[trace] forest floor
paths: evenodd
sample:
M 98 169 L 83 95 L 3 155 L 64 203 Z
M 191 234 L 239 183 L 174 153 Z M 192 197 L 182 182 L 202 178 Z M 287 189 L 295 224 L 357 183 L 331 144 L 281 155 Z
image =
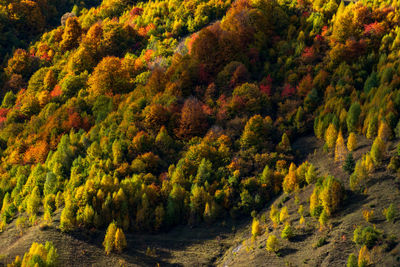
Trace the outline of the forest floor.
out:
M 209 225 L 204 224 L 196 227 L 178 226 L 166 233 L 150 234 L 127 234 L 128 249 L 121 254 L 106 255 L 102 246 L 104 231 L 78 231 L 68 234 L 63 233 L 58 229 L 59 213 L 54 218 L 53 226 L 43 228 L 38 225 L 25 229 L 22 235 L 16 230 L 14 221 L 0 236 L 0 266 L 10 263 L 18 255 L 23 256 L 33 242 L 53 241 L 60 257 L 60 266 L 158 266 L 229 266 L 345 266 L 349 253 L 359 253 L 352 239 L 355 225 L 368 225 L 361 212 L 365 209 L 374 210 L 373 224 L 383 233 L 382 242 L 372 250 L 372 260 L 375 266 L 400 266 L 400 217 L 398 216 L 393 224 L 386 221 L 381 211 L 392 203 L 400 210 L 400 187 L 398 174 L 391 173 L 384 168 L 377 169 L 368 180 L 368 190 L 362 194 L 355 194 L 349 191 L 349 175 L 344 172 L 339 164 L 334 162 L 333 156 L 324 152 L 322 142 L 313 137 L 304 137 L 293 144 L 299 163 L 307 160 L 315 165 L 320 175 L 333 175 L 342 181 L 346 189 L 346 198 L 340 211 L 329 221 L 330 226 L 320 232 L 318 221 L 308 214 L 309 199 L 314 186 L 310 185 L 301 189 L 298 195 L 299 202 L 295 203 L 295 195 L 281 195 L 272 202 L 277 206 L 287 205 L 292 224 L 295 228 L 295 236 L 290 242 L 280 240 L 282 248 L 277 255 L 266 250 L 265 246 L 267 235 L 258 236 L 255 241 L 251 241 L 251 218 L 235 221 L 228 219 Z M 356 161 L 370 149 L 372 142 L 359 136 L 359 147 L 353 154 Z M 265 213 L 267 220 L 262 224 L 263 228 L 279 237 L 282 226 L 274 230 L 269 219 L 269 207 L 259 214 Z M 306 226 L 300 226 L 297 211 L 299 204 L 304 206 Z M 389 155 L 394 155 L 396 142 L 395 142 L 388 145 Z M 321 246 L 316 248 L 315 244 L 323 238 L 327 241 Z M 388 164 L 389 156 L 384 164 Z M 389 238 L 395 242 L 388 242 Z

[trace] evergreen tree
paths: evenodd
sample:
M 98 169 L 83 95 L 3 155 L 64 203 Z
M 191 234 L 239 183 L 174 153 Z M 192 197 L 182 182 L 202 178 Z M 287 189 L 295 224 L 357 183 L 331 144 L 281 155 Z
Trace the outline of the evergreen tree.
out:
M 355 161 L 354 161 L 352 153 L 348 153 L 344 162 L 343 166 L 343 170 L 347 172 L 348 174 L 352 174 L 354 171 L 355 165 Z

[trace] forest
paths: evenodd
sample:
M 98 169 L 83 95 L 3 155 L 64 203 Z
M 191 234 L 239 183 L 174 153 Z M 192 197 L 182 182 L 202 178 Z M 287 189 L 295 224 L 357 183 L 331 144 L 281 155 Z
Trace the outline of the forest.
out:
M 384 167 L 397 175 L 400 167 L 400 146 L 395 156 L 389 158 L 388 149 L 400 136 L 400 4 L 395 0 L 364 0 L 353 2 L 333 0 L 157 0 L 153 1 L 109 0 L 98 1 L 0 0 L 0 97 L 0 233 L 14 225 L 19 229 L 54 224 L 54 215 L 59 214 L 59 229 L 64 233 L 94 229 L 103 231 L 105 254 L 122 253 L 127 246 L 126 233 L 163 233 L 182 225 L 213 225 L 227 219 L 253 218 L 252 233 L 255 239 L 261 231 L 257 215 L 268 206 L 272 210 L 267 216 L 276 228 L 282 229 L 282 239 L 291 239 L 294 227 L 287 210 L 269 204 L 281 195 L 296 197 L 308 186 L 313 188 L 306 207 L 299 209 L 300 225 L 308 211 L 320 230 L 328 226 L 348 200 L 350 194 L 366 194 L 372 173 Z M 322 172 L 311 162 L 301 161 L 293 143 L 305 136 L 314 136 L 323 142 L 323 152 L 348 175 L 345 182 L 329 173 Z M 55 266 L 58 255 L 51 242 L 44 244 L 33 243 L 30 251 L 14 260 L 13 266 Z M 377 243 L 379 232 L 372 225 L 367 228 L 357 228 L 357 255 L 349 255 L 347 266 L 370 266 L 369 252 Z M 358 160 L 352 157 L 360 139 L 369 139 L 372 145 Z M 395 222 L 397 205 L 392 204 L 384 213 L 388 221 Z M 270 251 L 277 252 L 278 237 L 270 234 L 266 246 Z

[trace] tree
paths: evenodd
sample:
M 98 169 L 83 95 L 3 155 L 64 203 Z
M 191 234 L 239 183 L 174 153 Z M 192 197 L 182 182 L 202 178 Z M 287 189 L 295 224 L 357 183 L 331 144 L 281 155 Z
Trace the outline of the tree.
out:
M 77 17 L 71 17 L 67 19 L 66 24 L 60 45 L 61 50 L 65 51 L 70 50 L 77 47 L 79 44 L 79 40 L 78 40 L 82 33 L 82 29 L 79 22 Z
M 270 235 L 269 235 L 267 240 L 266 247 L 267 251 L 273 252 L 275 253 L 279 251 L 280 247 L 278 238 L 274 235 L 272 234 Z
M 343 196 L 343 189 L 341 183 L 336 179 L 332 176 L 328 176 L 324 181 L 323 184 L 323 188 L 320 194 L 321 203 L 328 216 L 331 216 L 339 207 L 341 203 Z
M 368 249 L 367 246 L 364 245 L 360 250 L 359 252 L 358 261 L 358 267 L 366 267 L 370 262 L 370 254 Z
M 337 132 L 336 128 L 332 122 L 328 127 L 325 134 L 325 140 L 327 145 L 329 149 L 333 148 L 335 145 L 338 133 Z
M 274 225 L 274 227 L 278 227 L 276 226 L 278 225 L 280 221 L 279 222 L 280 218 L 280 214 L 278 209 L 273 203 L 271 206 L 270 215 L 271 216 L 269 216 Z
M 350 267 L 358 267 L 357 257 L 353 254 L 355 253 L 351 253 L 348 258 L 347 263 L 347 265 L 345 266 Z
M 287 222 L 288 218 L 289 220 L 289 215 L 288 211 L 287 206 L 285 206 L 281 209 L 279 217 L 279 221 L 283 223 Z
M 253 218 L 252 227 L 252 236 L 255 237 L 261 234 L 261 229 L 260 225 L 259 220 L 258 220 L 255 218 Z
M 281 141 L 278 145 L 278 148 L 283 152 L 289 152 L 291 149 L 290 141 L 286 133 L 283 133 Z
M 95 68 L 93 72 L 88 81 L 89 87 L 89 94 L 94 97 L 104 95 L 106 94 L 121 93 L 127 92 L 129 88 L 130 84 L 130 80 L 128 71 L 123 67 L 120 59 L 116 57 L 105 57 Z
M 311 184 L 315 182 L 317 177 L 315 166 L 313 164 L 309 164 L 311 165 L 309 166 L 306 175 L 305 173 L 305 177 L 307 184 Z
M 40 204 L 41 202 L 40 191 L 38 186 L 35 186 L 33 190 L 29 196 L 27 203 L 27 213 L 32 217 L 36 215 L 39 210 Z
M 179 124 L 179 128 L 177 131 L 178 136 L 184 139 L 189 139 L 195 136 L 200 136 L 204 134 L 208 128 L 207 117 L 202 108 L 202 103 L 195 98 L 188 98 L 185 102 L 183 107 L 181 111 L 181 115 Z
M 355 165 L 355 161 L 354 161 L 352 153 L 348 153 L 344 162 L 343 167 L 342 167 L 344 171 L 345 171 L 349 174 L 352 174 L 354 171 Z
M 389 125 L 384 121 L 383 120 L 380 124 L 378 132 L 378 136 L 381 140 L 385 142 L 389 140 L 390 139 L 392 134 Z
M 350 107 L 349 111 L 348 111 L 346 120 L 347 126 L 347 128 L 349 132 L 353 132 L 357 130 L 358 125 L 359 121 L 359 117 L 361 112 L 361 108 L 359 103 L 358 102 L 354 102 Z
M 114 249 L 115 243 L 115 239 L 117 231 L 117 228 L 115 223 L 114 221 L 110 223 L 107 229 L 105 237 L 103 243 L 103 245 L 105 249 L 106 254 L 109 255 L 110 252 Z
M 384 142 L 380 137 L 376 137 L 371 148 L 371 153 L 370 151 L 371 157 L 375 165 L 379 165 L 383 159 L 384 156 L 386 151 L 386 146 Z
M 291 163 L 288 174 L 286 175 L 282 184 L 283 189 L 285 193 L 289 193 L 293 191 L 298 183 L 297 179 L 298 180 L 296 172 L 296 167 L 294 163 Z
M 338 135 L 338 137 L 336 141 L 335 152 L 335 161 L 338 162 L 343 162 L 345 158 L 346 151 L 346 147 L 345 146 L 343 136 L 341 130 Z
M 115 250 L 119 253 L 120 253 L 126 248 L 127 244 L 125 236 L 121 228 L 117 228 L 115 235 Z
M 286 223 L 284 229 L 282 230 L 281 237 L 282 239 L 286 239 L 290 240 L 294 235 L 293 230 L 290 224 L 288 223 Z
M 60 228 L 63 232 L 67 232 L 73 230 L 75 225 L 75 217 L 74 206 L 73 204 L 70 196 L 68 196 L 68 197 L 65 201 L 65 206 L 61 214 L 60 221 Z
M 355 133 L 353 132 L 352 131 L 349 135 L 347 143 L 347 148 L 350 152 L 355 150 L 357 147 L 357 138 Z

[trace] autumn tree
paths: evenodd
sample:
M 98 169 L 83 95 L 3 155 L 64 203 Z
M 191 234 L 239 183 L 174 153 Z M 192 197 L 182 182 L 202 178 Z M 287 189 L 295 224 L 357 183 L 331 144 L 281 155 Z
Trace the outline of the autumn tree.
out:
M 357 138 L 355 133 L 353 132 L 352 131 L 349 135 L 347 143 L 347 148 L 350 152 L 355 150 L 357 147 Z
M 371 148 L 371 157 L 375 165 L 379 165 L 383 159 L 384 156 L 386 151 L 386 146 L 383 140 L 379 137 L 376 137 L 374 141 Z
M 340 206 L 343 196 L 343 189 L 341 183 L 336 179 L 332 176 L 328 176 L 324 181 L 323 184 L 323 188 L 320 194 L 321 203 L 328 216 L 331 216 Z
M 269 234 L 266 244 L 266 249 L 271 252 L 275 252 L 276 253 L 280 248 L 279 241 L 277 237 L 275 235 L 271 234 L 270 236 Z
M 93 72 L 88 81 L 89 87 L 89 92 L 91 96 L 98 96 L 108 94 L 118 93 L 122 93 L 126 92 L 129 88 L 129 75 L 127 71 L 123 68 L 122 63 L 120 59 L 115 57 L 105 57 L 95 68 Z
M 182 138 L 186 139 L 190 139 L 191 137 L 203 135 L 206 131 L 208 127 L 207 117 L 202 108 L 202 103 L 195 98 L 190 98 L 186 100 L 182 109 L 179 123 L 179 127 L 177 131 L 177 135 Z
M 104 248 L 107 255 L 114 249 L 115 245 L 115 239 L 117 231 L 117 228 L 115 223 L 114 221 L 110 223 L 107 229 L 105 237 L 103 243 Z M 120 237 L 121 239 L 123 234 L 122 232 L 122 236 L 120 232 Z M 121 242 L 122 240 L 118 241 Z M 122 244 L 123 243 L 119 244 L 122 245 Z M 124 236 L 123 237 L 124 239 Z
M 337 138 L 336 142 L 335 151 L 335 161 L 338 162 L 343 162 L 345 158 L 346 152 L 346 148 L 344 143 L 344 139 L 341 131 L 340 131 Z
M 338 133 L 335 126 L 331 122 L 328 127 L 325 133 L 325 140 L 328 147 L 330 149 L 334 147 L 336 142 Z
M 41 202 L 40 191 L 38 186 L 35 186 L 33 190 L 30 194 L 27 203 L 27 213 L 32 217 L 30 218 L 34 220 L 34 218 L 35 216 L 39 210 L 40 204 Z
M 117 228 L 115 235 L 115 239 L 114 244 L 115 242 L 115 250 L 119 253 L 120 253 L 126 248 L 127 244 L 125 236 L 121 228 Z M 107 232 L 108 234 L 108 230 L 107 228 Z M 107 253 L 107 249 L 106 247 L 106 251 Z
M 61 50 L 65 51 L 70 50 L 78 46 L 79 42 L 79 39 L 82 33 L 82 30 L 79 22 L 77 17 L 71 17 L 67 19 L 66 24 L 60 45 Z
M 298 184 L 296 172 L 296 167 L 294 163 L 291 163 L 288 174 L 285 177 L 283 181 L 282 185 L 284 192 L 289 193 L 293 191 Z
M 385 142 L 389 140 L 390 139 L 392 134 L 389 125 L 384 121 L 383 120 L 380 124 L 378 132 L 378 136 L 381 140 Z

